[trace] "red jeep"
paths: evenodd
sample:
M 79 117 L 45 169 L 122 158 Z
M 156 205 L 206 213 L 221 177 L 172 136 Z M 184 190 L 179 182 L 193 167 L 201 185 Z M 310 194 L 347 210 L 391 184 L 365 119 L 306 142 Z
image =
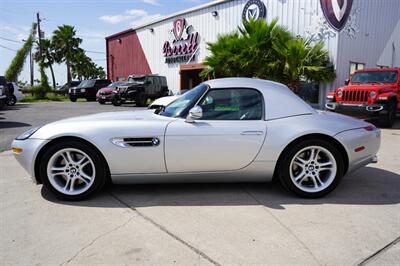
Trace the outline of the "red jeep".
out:
M 346 80 L 344 87 L 339 87 L 333 92 L 327 93 L 327 102 L 325 106 L 328 110 L 355 116 L 362 118 L 366 118 L 375 116 L 379 118 L 379 124 L 383 127 L 391 127 L 395 119 L 397 110 L 400 110 L 400 68 L 376 68 L 372 69 L 357 70 L 352 76 L 350 80 Z

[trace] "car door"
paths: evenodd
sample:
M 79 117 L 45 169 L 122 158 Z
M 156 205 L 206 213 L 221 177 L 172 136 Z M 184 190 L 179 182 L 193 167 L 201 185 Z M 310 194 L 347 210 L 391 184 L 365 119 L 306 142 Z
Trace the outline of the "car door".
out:
M 260 150 L 266 136 L 266 122 L 264 119 L 264 103 L 262 94 L 257 89 L 241 88 L 226 88 L 222 89 L 210 89 L 198 104 L 203 110 L 203 118 L 190 124 L 182 118 L 170 123 L 167 127 L 165 141 L 165 159 L 168 172 L 192 172 L 215 171 L 224 171 L 237 170 L 245 167 L 251 163 L 255 158 Z

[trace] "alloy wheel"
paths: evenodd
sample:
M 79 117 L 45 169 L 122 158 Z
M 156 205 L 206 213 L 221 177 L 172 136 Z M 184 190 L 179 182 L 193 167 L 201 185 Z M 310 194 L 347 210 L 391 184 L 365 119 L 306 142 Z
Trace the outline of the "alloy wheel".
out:
M 329 150 L 320 146 L 312 146 L 301 149 L 299 152 L 297 152 L 291 161 L 289 173 L 293 184 L 302 191 L 312 193 L 320 192 L 330 186 L 334 180 L 337 173 L 337 166 L 335 158 Z
M 52 186 L 58 191 L 67 195 L 78 195 L 83 193 L 91 187 L 95 179 L 96 172 L 94 164 L 91 158 L 81 150 L 73 148 L 65 148 L 52 155 L 47 165 L 47 176 Z

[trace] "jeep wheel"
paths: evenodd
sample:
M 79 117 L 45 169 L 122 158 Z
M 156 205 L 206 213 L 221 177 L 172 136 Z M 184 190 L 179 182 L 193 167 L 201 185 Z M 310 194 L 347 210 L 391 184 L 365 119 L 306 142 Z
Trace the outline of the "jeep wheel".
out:
M 122 102 L 120 99 L 113 99 L 112 102 L 113 105 L 116 106 L 121 106 Z
M 70 101 L 72 102 L 76 102 L 77 100 L 77 98 L 75 97 L 70 97 Z
M 14 106 L 16 104 L 17 100 L 15 95 L 13 95 L 9 97 L 8 96 L 6 104 L 9 106 Z
M 145 107 L 147 104 L 148 99 L 146 95 L 142 94 L 138 94 L 135 99 L 136 106 L 141 107 Z
M 394 121 L 396 117 L 397 108 L 396 107 L 396 102 L 394 101 L 392 101 L 388 104 L 387 113 L 379 115 L 379 123 L 381 127 L 388 128 L 392 127 L 394 123 Z

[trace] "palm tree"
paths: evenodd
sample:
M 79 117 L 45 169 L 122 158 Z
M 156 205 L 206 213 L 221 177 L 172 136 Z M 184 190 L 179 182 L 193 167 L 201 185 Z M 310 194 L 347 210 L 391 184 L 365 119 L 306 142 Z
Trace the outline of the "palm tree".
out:
M 51 42 L 49 39 L 43 39 L 39 42 L 37 42 L 37 46 L 36 51 L 34 55 L 34 57 L 37 62 L 42 62 L 44 67 L 50 69 L 52 77 L 53 87 L 54 89 L 56 86 L 55 77 L 52 65 L 54 64 L 55 60 L 54 50 L 53 50 Z
M 328 52 L 321 43 L 314 44 L 309 41 L 298 37 L 294 37 L 286 28 L 279 26 L 277 20 L 272 20 L 270 24 L 262 20 L 246 22 L 243 27 L 239 27 L 237 32 L 225 35 L 219 36 L 216 42 L 212 43 L 208 43 L 208 49 L 211 54 L 204 60 L 207 67 L 201 74 L 204 77 L 227 77 L 231 76 L 254 77 L 262 78 L 276 81 L 287 84 L 293 91 L 298 92 L 300 85 L 300 80 L 305 80 L 317 82 L 324 81 L 332 81 L 335 77 L 335 73 Z
M 317 82 L 328 82 L 335 79 L 335 72 L 327 50 L 324 47 L 323 43 L 312 44 L 310 40 L 306 40 L 302 38 L 297 38 L 289 41 L 286 47 L 282 52 L 285 64 L 284 65 L 283 72 L 284 82 L 297 94 L 300 87 L 300 81 L 301 79 Z
M 293 38 L 290 32 L 283 27 L 278 25 L 276 19 L 268 24 L 264 21 L 258 20 L 245 23 L 243 27 L 239 27 L 237 32 L 219 36 L 215 43 L 208 43 L 208 49 L 212 54 L 205 59 L 205 63 L 208 67 L 202 72 L 203 76 L 219 77 L 238 76 L 266 78 L 275 80 L 278 76 L 279 70 L 282 67 L 279 60 L 280 54 L 278 51 L 283 49 L 287 41 Z
M 67 25 L 62 25 L 57 28 L 53 33 L 52 41 L 51 42 L 54 50 L 55 60 L 58 63 L 65 62 L 67 67 L 67 81 L 70 82 L 71 80 L 71 65 L 74 61 L 75 53 L 79 50 L 79 46 L 83 40 L 75 36 L 76 32 L 73 26 Z

